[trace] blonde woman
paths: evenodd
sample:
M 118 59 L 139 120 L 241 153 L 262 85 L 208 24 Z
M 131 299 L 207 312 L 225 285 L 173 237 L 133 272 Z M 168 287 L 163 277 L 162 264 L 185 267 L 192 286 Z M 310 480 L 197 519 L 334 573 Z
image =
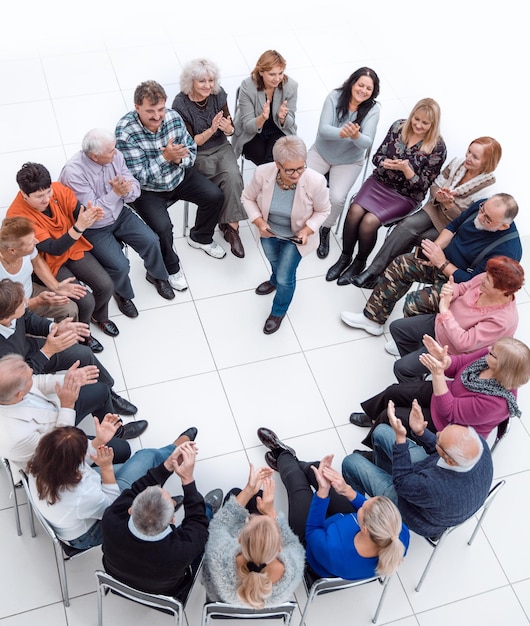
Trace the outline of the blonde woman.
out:
M 401 563 L 408 547 L 410 534 L 396 506 L 386 496 L 367 499 L 347 484 L 340 473 L 331 467 L 333 455 L 326 456 L 318 463 L 309 463 L 297 460 L 293 450 L 284 444 L 272 430 L 260 427 L 257 438 L 269 449 L 265 456 L 267 464 L 278 472 L 287 490 L 289 505 L 289 524 L 295 533 L 305 545 L 307 562 L 313 571 L 320 577 L 339 577 L 351 580 L 365 579 L 377 575 L 386 576 L 392 574 Z
M 289 600 L 302 579 L 304 564 L 304 549 L 290 528 L 282 514 L 278 515 L 274 507 L 274 483 L 271 470 L 266 467 L 255 469 L 251 464 L 248 482 L 244 489 L 233 489 L 228 494 L 223 507 L 216 514 L 209 525 L 209 538 L 205 550 L 203 572 L 203 580 L 208 600 L 258 608 L 277 605 Z
M 438 175 L 446 158 L 446 146 L 440 134 L 440 108 L 437 102 L 431 98 L 424 98 L 417 103 L 406 120 L 402 119 L 395 121 L 373 157 L 374 172 L 363 184 L 350 205 L 343 227 L 343 249 L 339 260 L 328 270 L 326 281 L 338 280 L 339 285 L 351 284 L 353 278 L 364 270 L 367 259 L 377 242 L 377 232 L 381 225 L 404 217 L 419 207 L 429 189 Z M 353 251 L 358 243 L 357 257 L 352 261 Z

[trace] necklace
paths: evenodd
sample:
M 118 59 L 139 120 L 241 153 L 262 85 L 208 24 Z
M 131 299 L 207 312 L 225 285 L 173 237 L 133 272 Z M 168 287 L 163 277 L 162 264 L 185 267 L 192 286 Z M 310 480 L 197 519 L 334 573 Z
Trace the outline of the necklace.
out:
M 289 185 L 283 182 L 280 175 L 280 171 L 278 170 L 276 178 L 276 181 L 281 190 L 295 190 L 298 184 L 294 183 Z
M 209 96 L 206 97 L 206 98 L 201 101 L 197 101 L 193 100 L 192 101 L 199 109 L 203 109 L 206 108 L 208 102 Z

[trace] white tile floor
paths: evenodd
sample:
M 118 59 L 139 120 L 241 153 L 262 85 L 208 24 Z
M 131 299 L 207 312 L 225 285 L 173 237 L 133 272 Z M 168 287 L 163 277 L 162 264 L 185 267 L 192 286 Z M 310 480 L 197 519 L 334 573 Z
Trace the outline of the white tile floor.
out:
M 332 0 L 323 6 L 294 0 L 290 3 L 190 2 L 91 2 L 88 7 L 52 0 L 3 5 L 0 38 L 0 172 L 0 218 L 16 192 L 15 173 L 25 160 L 41 161 L 57 176 L 66 158 L 78 149 L 83 133 L 95 126 L 111 127 L 131 106 L 133 88 L 144 79 L 156 79 L 166 87 L 170 101 L 177 92 L 180 66 L 196 56 L 211 56 L 221 67 L 223 85 L 233 101 L 235 90 L 263 50 L 276 47 L 287 58 L 289 72 L 300 84 L 298 111 L 299 134 L 310 144 L 314 137 L 324 96 L 358 66 L 370 65 L 381 75 L 382 116 L 376 141 L 381 139 L 394 118 L 405 116 L 419 97 L 433 96 L 442 104 L 442 126 L 450 157 L 462 155 L 472 137 L 488 134 L 499 139 L 505 152 L 498 171 L 498 189 L 512 193 L 523 206 L 524 179 L 517 176 L 524 161 L 518 137 L 520 120 L 526 118 L 519 86 L 528 47 L 521 9 L 513 0 L 472 9 L 452 1 L 436 7 L 414 0 L 362 4 Z M 322 278 L 330 263 L 313 256 L 302 261 L 295 299 L 280 332 L 267 338 L 260 330 L 269 311 L 270 297 L 258 298 L 252 289 L 267 276 L 267 265 L 248 224 L 241 229 L 247 255 L 243 261 L 229 255 L 220 262 L 190 248 L 181 236 L 182 204 L 174 209 L 176 245 L 191 288 L 167 303 L 146 283 L 140 260 L 131 252 L 132 274 L 140 316 L 132 321 L 111 310 L 121 332 L 116 340 L 97 334 L 106 347 L 101 359 L 116 377 L 116 388 L 140 407 L 139 417 L 151 423 L 140 444 L 160 447 L 192 423 L 199 428 L 200 459 L 195 476 L 202 492 L 219 485 L 226 490 L 245 481 L 248 462 L 263 464 L 263 450 L 256 436 L 256 427 L 268 424 L 297 449 L 300 457 L 311 459 L 334 451 L 337 463 L 358 444 L 363 433 L 348 423 L 349 413 L 365 398 L 392 381 L 392 358 L 383 351 L 385 337 L 375 338 L 341 325 L 339 311 L 359 307 L 368 293 L 327 283 Z M 530 623 L 530 569 L 528 533 L 530 474 L 530 392 L 524 388 L 519 397 L 524 414 L 495 454 L 495 475 L 508 480 L 473 547 L 466 546 L 470 523 L 452 535 L 420 593 L 413 590 L 430 551 L 426 543 L 415 535 L 407 558 L 392 585 L 379 622 L 407 626 L 453 624 L 521 625 Z M 52 549 L 42 532 L 31 540 L 24 509 L 22 538 L 16 536 L 6 477 L 0 473 L 0 553 L 3 574 L 0 589 L 1 626 L 87 626 L 97 623 L 93 570 L 101 565 L 98 550 L 68 565 L 72 607 L 63 609 Z M 369 624 L 378 589 L 369 587 L 317 599 L 307 623 L 313 626 L 333 624 Z M 107 624 L 169 624 L 167 617 L 110 596 L 105 602 Z M 530 343 L 530 290 L 525 288 L 518 298 L 521 322 L 518 337 Z M 188 626 L 199 625 L 203 591 L 198 584 L 187 608 Z M 517 221 L 527 246 L 530 242 L 530 217 L 523 209 Z M 283 488 L 277 489 L 280 508 L 287 507 Z M 339 243 L 333 242 L 331 261 L 338 255 Z M 299 588 L 296 598 L 303 604 L 304 592 Z

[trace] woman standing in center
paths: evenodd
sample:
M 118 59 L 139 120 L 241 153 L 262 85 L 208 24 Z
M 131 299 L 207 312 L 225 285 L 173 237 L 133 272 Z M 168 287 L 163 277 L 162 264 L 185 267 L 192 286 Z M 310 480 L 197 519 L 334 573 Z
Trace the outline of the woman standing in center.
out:
M 194 59 L 184 67 L 180 79 L 181 92 L 175 97 L 172 106 L 182 117 L 190 134 L 197 145 L 197 155 L 194 167 L 202 174 L 220 187 L 224 195 L 224 200 L 219 220 L 219 224 L 225 239 L 231 245 L 231 251 L 236 257 L 243 258 L 245 253 L 239 234 L 239 221 L 248 219 L 241 201 L 241 195 L 243 188 L 243 182 L 233 150 L 227 138 L 235 133 L 227 104 L 227 94 L 219 83 L 219 71 L 216 65 L 207 59 Z
M 293 136 L 280 138 L 273 147 L 274 163 L 263 164 L 256 169 L 252 179 L 243 191 L 242 200 L 250 220 L 259 230 L 262 247 L 273 269 L 270 279 L 260 284 L 256 289 L 257 295 L 266 295 L 276 291 L 271 312 L 262 331 L 266 334 L 272 334 L 278 330 L 292 300 L 296 285 L 296 271 L 302 257 L 315 249 L 318 245 L 316 233 L 330 212 L 329 194 L 324 176 L 306 167 L 307 149 L 302 139 Z
M 363 271 L 367 260 L 377 241 L 377 232 L 381 225 L 404 217 L 419 207 L 434 180 L 439 173 L 446 158 L 446 146 L 440 135 L 440 106 L 431 98 L 424 98 L 417 103 L 406 120 L 401 119 L 394 122 L 372 160 L 375 167 L 373 174 L 365 181 L 353 200 L 346 217 L 343 230 L 343 249 L 338 261 L 327 271 L 326 280 L 330 281 L 338 279 L 339 286 L 349 284 L 355 276 Z M 352 263 L 353 250 L 358 242 L 358 252 Z
M 369 67 L 361 67 L 351 74 L 341 87 L 332 91 L 327 97 L 324 103 L 315 142 L 308 152 L 308 166 L 324 175 L 329 174 L 329 186 L 332 211 L 320 229 L 320 244 L 316 252 L 319 258 L 326 258 L 329 253 L 329 239 L 330 231 L 343 210 L 348 193 L 357 179 L 362 169 L 365 155 L 373 143 L 380 114 L 380 108 L 375 101 L 379 94 L 380 85 L 378 75 Z
M 243 155 L 257 165 L 273 161 L 272 150 L 274 144 L 279 138 L 296 134 L 295 117 L 298 85 L 293 79 L 284 74 L 286 63 L 285 59 L 276 50 L 268 50 L 261 55 L 250 77 L 243 80 L 239 90 L 238 104 L 234 119 L 235 134 L 232 143 L 236 157 Z

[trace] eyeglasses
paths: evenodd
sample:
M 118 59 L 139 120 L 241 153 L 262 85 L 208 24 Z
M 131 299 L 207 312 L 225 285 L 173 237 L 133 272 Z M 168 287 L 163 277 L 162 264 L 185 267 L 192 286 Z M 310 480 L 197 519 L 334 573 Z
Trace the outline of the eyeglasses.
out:
M 484 220 L 488 225 L 492 225 L 496 223 L 500 223 L 503 221 L 501 220 L 495 221 L 490 218 L 485 211 L 484 206 L 485 202 L 482 202 L 479 206 L 479 214 L 483 215 Z
M 436 446 L 438 446 L 445 455 L 454 463 L 458 465 L 458 464 L 455 460 L 445 449 L 440 443 L 439 438 L 439 433 L 437 433 L 436 436 Z
M 280 166 L 283 170 L 288 176 L 291 176 L 295 174 L 302 175 L 307 167 L 305 163 L 303 167 L 295 168 L 288 168 L 286 169 L 281 163 Z

